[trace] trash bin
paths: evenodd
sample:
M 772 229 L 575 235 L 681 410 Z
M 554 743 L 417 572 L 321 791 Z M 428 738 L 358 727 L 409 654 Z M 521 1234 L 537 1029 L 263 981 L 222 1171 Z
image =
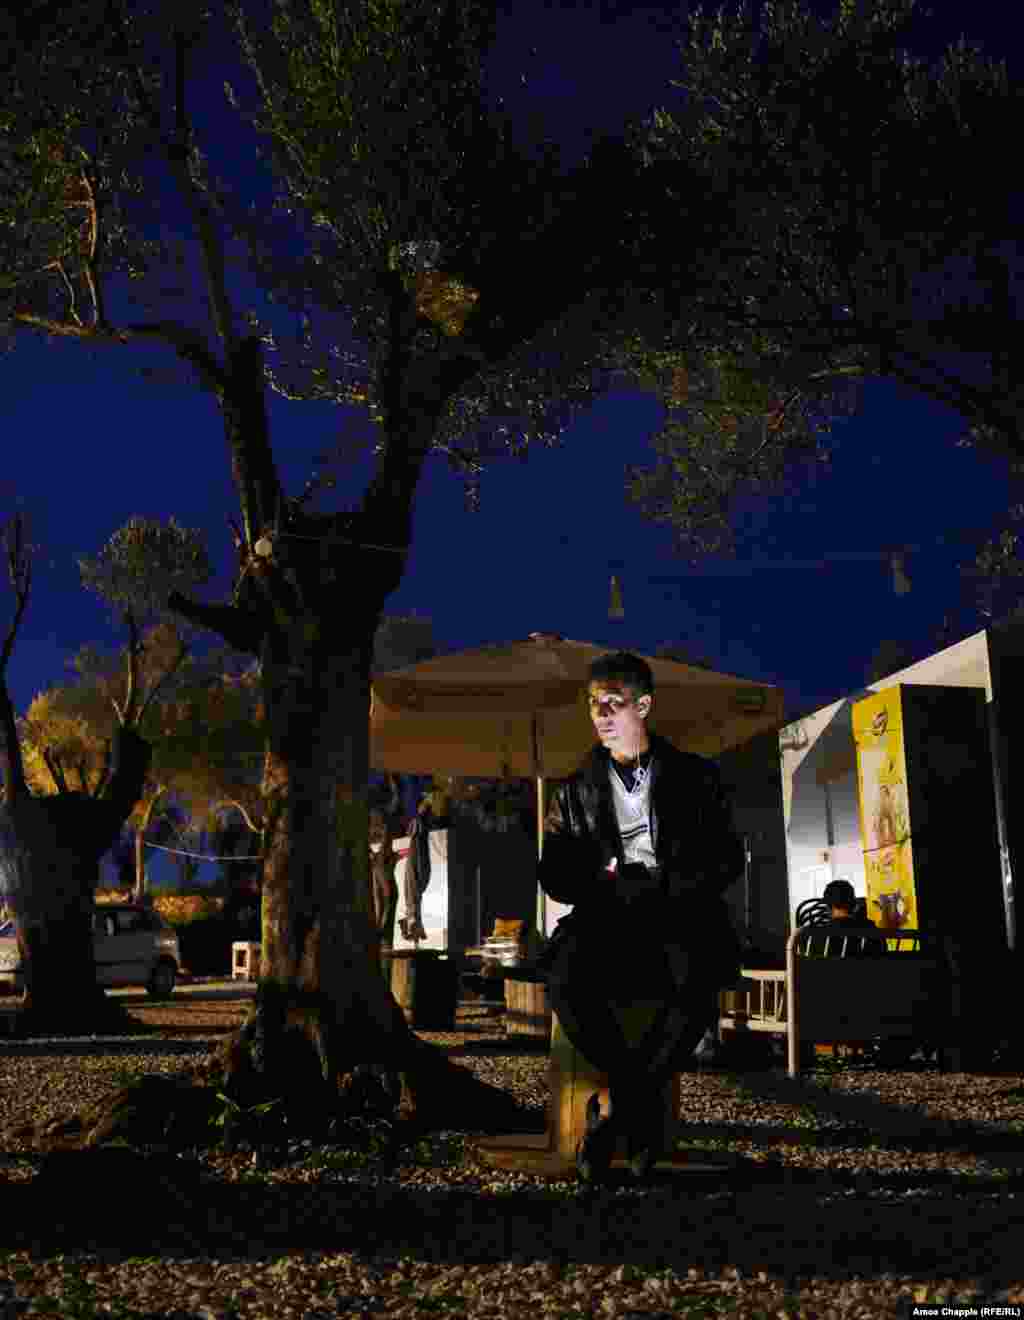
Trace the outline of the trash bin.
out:
M 401 1007 L 410 1027 L 427 1030 L 454 1030 L 458 985 L 457 969 L 454 960 L 433 950 L 415 951 L 389 951 L 383 956 L 391 962 L 390 990 Z

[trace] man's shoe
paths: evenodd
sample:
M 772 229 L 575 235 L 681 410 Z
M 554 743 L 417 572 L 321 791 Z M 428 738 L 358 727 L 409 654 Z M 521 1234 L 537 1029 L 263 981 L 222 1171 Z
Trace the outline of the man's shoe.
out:
M 586 1131 L 576 1148 L 576 1169 L 581 1182 L 591 1185 L 597 1185 L 605 1181 L 610 1168 L 616 1141 L 616 1130 L 609 1116 L 601 1116 L 599 1093 L 595 1091 L 588 1102 L 586 1109 Z
M 638 1181 L 646 1181 L 662 1153 L 662 1118 L 660 1096 L 657 1102 L 640 1106 L 630 1127 L 628 1139 L 628 1163 L 633 1178 Z
M 634 1180 L 641 1182 L 646 1181 L 661 1155 L 660 1146 L 653 1144 L 648 1144 L 631 1149 L 629 1161 L 630 1170 Z

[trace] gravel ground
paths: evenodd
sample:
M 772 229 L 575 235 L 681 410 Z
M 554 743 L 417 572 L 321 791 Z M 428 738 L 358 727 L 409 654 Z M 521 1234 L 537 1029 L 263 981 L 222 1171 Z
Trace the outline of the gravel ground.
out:
M 622 1184 L 599 1192 L 484 1166 L 463 1134 L 441 1132 L 389 1165 L 367 1154 L 295 1143 L 279 1166 L 254 1168 L 252 1152 L 204 1151 L 184 1159 L 151 1150 L 137 1182 L 100 1186 L 85 1164 L 77 1178 L 50 1179 L 23 1126 L 63 1116 L 145 1072 L 175 1076 L 207 1058 L 244 1012 L 245 1001 L 176 999 L 168 1005 L 129 1004 L 158 1034 L 116 1041 L 0 1042 L 0 1206 L 0 1320 L 21 1316 L 225 1317 L 526 1316 L 909 1316 L 911 1300 L 947 1305 L 1024 1305 L 1024 1262 L 1019 1203 L 1024 1201 L 1024 1077 L 820 1069 L 801 1091 L 770 1074 L 686 1076 L 682 1084 L 683 1143 L 732 1163 L 711 1175 L 662 1176 L 643 1188 Z M 455 1033 L 423 1033 L 483 1078 L 515 1093 L 542 1121 L 547 1098 L 547 1056 L 505 1043 L 499 1020 L 466 1005 Z M 47 1199 L 42 1219 L 31 1197 Z

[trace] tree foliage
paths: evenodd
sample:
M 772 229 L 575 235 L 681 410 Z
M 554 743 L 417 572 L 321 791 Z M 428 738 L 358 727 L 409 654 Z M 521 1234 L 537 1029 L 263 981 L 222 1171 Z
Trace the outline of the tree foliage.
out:
M 258 673 L 250 667 L 247 671 L 222 673 L 214 682 L 200 681 L 185 684 L 170 706 L 175 722 L 168 736 L 168 758 L 173 767 L 170 773 L 174 791 L 187 806 L 192 827 L 210 830 L 226 811 L 240 814 L 247 828 L 258 836 L 263 828 L 261 790 L 265 737 Z
M 298 318 L 300 353 L 269 368 L 270 384 L 288 397 L 365 403 L 372 422 L 387 427 L 397 331 L 406 365 L 433 360 L 450 383 L 431 447 L 465 478 L 471 505 L 487 459 L 522 451 L 529 440 L 553 445 L 575 409 L 587 405 L 628 353 L 615 351 L 624 317 L 621 243 L 607 241 L 614 225 L 598 223 L 601 191 L 612 182 L 604 162 L 567 171 L 549 143 L 527 150 L 513 142 L 506 123 L 482 110 L 480 52 L 493 37 L 493 6 L 462 1 L 414 6 L 309 2 L 276 6 L 272 29 L 254 34 L 242 8 L 234 8 L 247 60 L 259 83 L 262 107 L 250 116 L 270 154 L 281 189 L 280 205 L 302 230 L 309 256 L 284 268 L 275 253 L 261 262 L 261 273 Z M 336 342 L 314 347 L 314 321 L 343 305 L 367 354 L 360 364 Z M 339 439 L 334 458 L 345 461 L 365 439 L 348 433 Z M 396 277 L 412 303 L 396 322 Z M 594 284 L 602 266 L 613 296 Z M 521 298 L 520 272 L 529 272 L 529 297 Z M 271 332 L 272 352 L 284 348 Z
M 181 527 L 173 518 L 164 523 L 135 516 L 115 532 L 97 557 L 80 556 L 78 562 L 83 585 L 106 601 L 123 620 L 128 632 L 128 643 L 123 655 L 123 685 L 120 699 L 109 691 L 109 667 L 104 674 L 102 660 L 95 675 L 107 684 L 107 695 L 121 725 L 141 725 L 153 700 L 178 675 L 189 654 L 189 629 L 179 621 L 172 622 L 167 600 L 174 591 L 193 591 L 208 582 L 211 574 L 203 537 L 198 532 Z M 83 667 L 97 658 L 87 653 L 78 658 Z
M 201 659 L 189 658 L 178 669 L 174 683 L 164 686 L 156 700 L 148 701 L 138 728 L 153 749 L 147 792 L 129 819 L 133 827 L 149 821 L 153 800 L 172 795 L 203 804 L 207 793 L 237 794 L 251 805 L 258 793 L 261 747 L 257 703 L 252 694 L 252 684 L 232 671 L 230 658 L 219 652 Z M 109 776 L 109 746 L 119 724 L 118 714 L 128 660 L 127 649 L 111 655 L 87 646 L 71 662 L 78 675 L 77 681 L 58 685 L 38 694 L 30 704 L 19 730 L 27 780 L 34 793 L 81 792 L 93 797 L 101 797 Z M 163 624 L 144 635 L 139 681 L 146 693 L 157 692 L 181 649 L 181 639 L 171 624 Z
M 683 404 L 670 407 L 653 469 L 632 471 L 631 493 L 689 549 L 719 549 L 730 544 L 729 517 L 737 496 L 778 486 L 807 458 L 827 461 L 829 423 L 858 403 L 860 381 L 891 378 L 958 410 L 972 440 L 1022 458 L 1019 308 L 1014 286 L 1019 274 L 1019 188 L 1012 171 L 992 167 L 991 145 L 1021 121 L 1021 90 L 1009 82 L 1005 67 L 962 39 L 934 66 L 913 55 L 915 0 L 844 1 L 824 20 L 797 0 L 771 0 L 755 21 L 749 4 L 691 14 L 678 105 L 656 109 L 634 141 L 648 161 L 686 161 L 700 190 L 717 199 L 728 219 L 722 230 L 680 257 L 705 275 L 693 314 L 721 327 L 721 343 L 700 361 L 704 379 Z
M 204 537 L 197 531 L 181 527 L 172 516 L 165 522 L 138 517 L 133 517 L 114 533 L 96 557 L 80 557 L 78 561 L 83 585 L 121 613 L 131 613 L 140 627 L 167 615 L 167 597 L 174 590 L 190 592 L 209 581 L 211 570 Z
M 130 88 L 138 78 L 152 79 L 150 70 L 140 72 L 114 50 L 104 5 L 85 0 L 55 4 L 46 0 L 30 0 L 24 5 L 8 7 L 0 19 L 0 45 L 5 63 L 4 97 L 0 112 L 0 331 L 10 334 L 16 324 L 59 324 L 65 334 L 91 337 L 109 330 L 105 282 L 113 276 L 140 278 L 166 249 L 148 230 L 154 216 L 145 175 L 145 144 L 139 142 Z M 26 74 L 17 56 L 27 57 L 31 67 Z

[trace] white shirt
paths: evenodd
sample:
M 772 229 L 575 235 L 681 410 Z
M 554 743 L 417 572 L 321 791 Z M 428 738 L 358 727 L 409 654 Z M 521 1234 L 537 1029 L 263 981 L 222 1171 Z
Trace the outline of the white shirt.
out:
M 643 786 L 636 792 L 628 792 L 615 769 L 609 764 L 608 771 L 611 783 L 614 809 L 623 847 L 624 857 L 627 864 L 640 863 L 650 870 L 657 869 L 657 862 L 652 843 L 650 827 L 650 811 L 651 777 L 647 775 Z

